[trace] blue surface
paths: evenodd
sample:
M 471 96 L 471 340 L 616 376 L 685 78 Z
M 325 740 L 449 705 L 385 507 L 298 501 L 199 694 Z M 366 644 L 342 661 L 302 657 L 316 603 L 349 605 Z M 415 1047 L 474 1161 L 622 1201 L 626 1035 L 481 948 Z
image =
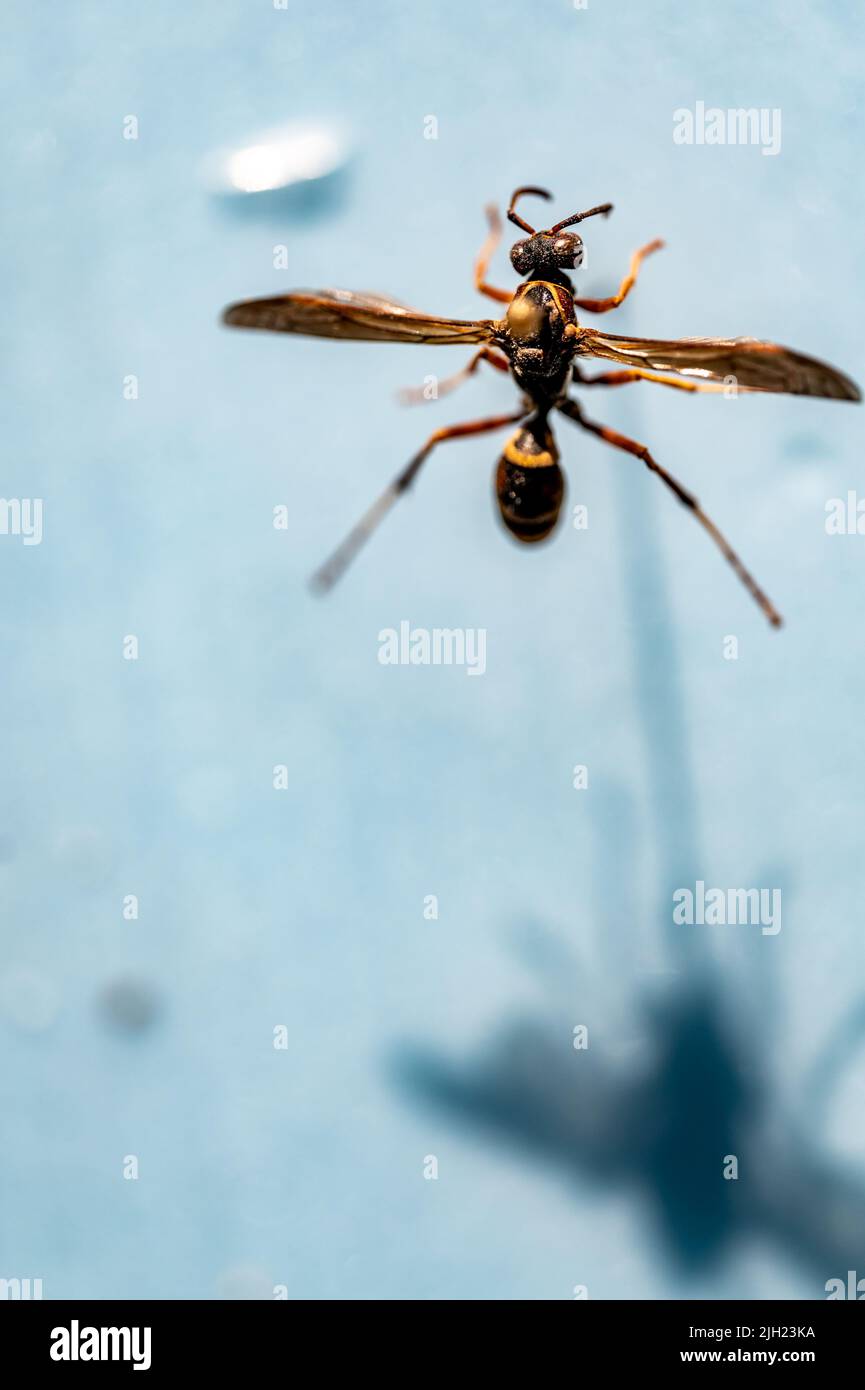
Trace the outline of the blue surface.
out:
M 305 578 L 433 427 L 511 408 L 512 385 L 482 374 L 448 401 L 401 412 L 392 390 L 462 365 L 464 350 L 338 344 L 227 332 L 216 325 L 221 306 L 237 297 L 329 283 L 383 291 L 434 312 L 475 318 L 494 311 L 471 290 L 471 263 L 484 235 L 483 205 L 527 181 L 552 186 L 559 215 L 612 198 L 614 216 L 586 223 L 584 293 L 610 293 L 637 244 L 664 235 L 628 304 L 603 326 L 650 336 L 755 334 L 813 351 L 862 380 L 861 13 L 856 5 L 635 3 L 325 4 L 284 11 L 225 0 L 180 7 L 157 0 L 145 6 L 8 7 L 4 27 L 4 396 L 3 496 L 44 498 L 43 544 L 2 536 L 2 884 L 0 1277 L 43 1278 L 45 1297 L 212 1297 L 285 1285 L 291 1297 L 566 1298 L 582 1282 L 594 1297 L 817 1297 L 839 1269 L 802 1266 L 759 1231 L 692 1276 L 676 1272 L 630 1188 L 590 1189 L 394 1085 L 391 1061 L 414 1039 L 459 1061 L 520 1013 L 561 1019 L 565 1040 L 590 1007 L 595 1049 L 640 1071 L 646 994 L 691 977 L 701 956 L 771 1090 L 774 1115 L 796 1109 L 807 1070 L 862 991 L 862 538 L 825 535 L 824 503 L 862 485 L 862 410 L 818 400 L 694 398 L 641 385 L 590 399 L 591 414 L 639 437 L 700 496 L 784 612 L 787 628 L 773 634 L 697 526 L 638 464 L 561 423 L 570 502 L 588 505 L 590 525 L 525 554 L 499 531 L 490 494 L 498 440 L 478 439 L 441 451 L 332 597 L 314 600 Z M 341 116 L 358 149 L 342 198 L 318 215 L 235 215 L 203 191 L 196 169 L 208 150 L 285 119 Z M 694 881 L 784 888 L 783 930 L 671 928 L 670 892 Z M 377 633 L 406 619 L 417 625 L 487 629 L 487 674 L 380 666 Z M 675 146 L 672 111 L 696 103 L 782 109 L 783 148 Z M 828 1161 L 862 1165 L 865 1068 L 853 1036 L 842 1048 L 816 1138 Z M 573 982 L 532 977 L 511 936 L 530 921 L 575 957 Z M 138 1035 L 114 1023 L 99 999 L 119 979 L 155 993 L 158 1013 Z M 589 790 L 572 789 L 574 764 L 589 765 Z M 140 920 L 122 918 L 124 895 L 139 895 Z M 272 789 L 273 765 L 288 765 L 288 790 Z M 139 141 L 121 139 L 128 113 L 140 119 Z M 139 1180 L 123 1180 L 124 1155 L 139 1157 Z M 122 659 L 126 634 L 138 635 L 139 661 Z M 289 269 L 273 270 L 273 245 L 287 245 Z M 126 374 L 139 376 L 140 399 L 123 400 Z M 439 896 L 439 921 L 423 919 L 426 894 Z M 280 503 L 291 509 L 287 532 L 270 525 Z M 722 659 L 726 635 L 739 637 L 739 660 Z M 427 1154 L 439 1158 L 438 1182 L 422 1177 Z M 503 252 L 491 278 L 514 282 Z

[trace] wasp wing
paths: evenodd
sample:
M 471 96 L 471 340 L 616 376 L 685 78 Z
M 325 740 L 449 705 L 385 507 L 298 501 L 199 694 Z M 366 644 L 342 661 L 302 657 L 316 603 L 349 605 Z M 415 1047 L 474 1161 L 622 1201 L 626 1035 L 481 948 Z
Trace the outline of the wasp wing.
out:
M 228 325 L 338 339 L 408 343 L 472 344 L 486 342 L 494 337 L 497 325 L 492 320 L 466 321 L 428 315 L 382 296 L 345 290 L 325 289 L 241 301 L 230 306 L 223 312 L 223 321 Z
M 604 358 L 633 367 L 671 372 L 683 377 L 714 381 L 734 378 L 738 387 L 751 391 L 774 392 L 856 401 L 861 399 L 859 388 L 847 377 L 829 365 L 780 345 L 751 338 L 726 339 L 690 338 L 666 341 L 623 337 L 583 327 L 579 332 L 577 351 L 582 355 Z

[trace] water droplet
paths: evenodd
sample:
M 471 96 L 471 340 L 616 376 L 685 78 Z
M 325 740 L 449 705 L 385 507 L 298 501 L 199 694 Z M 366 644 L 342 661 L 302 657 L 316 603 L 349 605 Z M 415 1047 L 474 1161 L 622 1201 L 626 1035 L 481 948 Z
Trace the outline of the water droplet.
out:
M 202 179 L 212 193 L 240 197 L 247 195 L 272 193 L 327 180 L 343 170 L 349 160 L 349 146 L 345 135 L 334 125 L 296 122 L 259 133 L 237 146 L 216 151 L 206 158 L 202 166 Z

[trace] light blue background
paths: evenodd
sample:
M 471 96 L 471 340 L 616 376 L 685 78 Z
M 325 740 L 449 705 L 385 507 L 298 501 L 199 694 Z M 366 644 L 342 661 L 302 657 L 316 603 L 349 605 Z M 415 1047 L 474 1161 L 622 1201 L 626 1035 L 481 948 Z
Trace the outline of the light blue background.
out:
M 603 326 L 650 336 L 756 334 L 815 352 L 862 380 L 862 13 L 856 4 L 593 1 L 581 12 L 566 0 L 291 5 L 147 3 L 5 8 L 3 54 L 3 496 L 44 498 L 43 544 L 0 536 L 3 737 L 2 822 L 0 1277 L 42 1277 L 46 1297 L 210 1297 L 286 1284 L 292 1297 L 565 1298 L 582 1282 L 594 1297 L 819 1296 L 825 1278 L 758 1237 L 687 1284 L 668 1267 L 640 1206 L 625 1191 L 590 1192 L 398 1091 L 387 1059 L 413 1038 L 459 1060 L 520 1011 L 545 1016 L 551 997 L 508 944 L 515 924 L 539 922 L 580 962 L 560 1004 L 565 1038 L 592 998 L 593 1045 L 615 1060 L 639 1056 L 645 991 L 689 968 L 696 932 L 670 930 L 670 891 L 683 883 L 784 886 L 783 930 L 704 929 L 698 938 L 743 1025 L 774 1010 L 753 1065 L 770 1077 L 778 1114 L 797 1104 L 805 1071 L 862 987 L 862 537 L 826 537 L 824 503 L 862 485 L 862 413 L 856 407 L 804 400 L 694 398 L 641 386 L 590 397 L 590 413 L 637 436 L 702 498 L 787 618 L 774 634 L 699 529 L 640 465 L 561 423 L 570 504 L 586 503 L 591 524 L 526 554 L 499 531 L 490 496 L 498 439 L 457 443 L 438 454 L 339 589 L 322 603 L 304 581 L 377 491 L 436 425 L 510 409 L 511 383 L 482 374 L 449 401 L 401 412 L 393 389 L 461 366 L 461 351 L 348 345 L 226 332 L 216 322 L 223 304 L 247 295 L 329 283 L 383 291 L 436 313 L 495 315 L 470 284 L 486 203 L 525 181 L 552 186 L 558 216 L 611 198 L 614 216 L 586 224 L 585 293 L 612 292 L 637 244 L 664 235 L 628 305 Z M 196 172 L 203 154 L 287 118 L 342 117 L 358 149 L 344 197 L 326 216 L 234 216 L 205 193 Z M 406 618 L 416 625 L 487 629 L 488 674 L 379 666 L 378 632 Z M 673 145 L 673 110 L 695 104 L 781 108 L 782 152 Z M 819 1136 L 827 1156 L 862 1165 L 865 1068 L 852 1052 Z M 139 1038 L 112 1029 L 97 1001 L 116 979 L 135 979 L 159 995 L 160 1016 Z M 589 765 L 589 791 L 572 790 L 573 764 Z M 124 635 L 138 635 L 140 660 L 122 660 Z M 125 1154 L 139 1156 L 139 1181 L 122 1180 Z M 137 923 L 120 914 L 127 893 L 141 898 Z M 439 921 L 423 920 L 424 895 L 439 896 Z M 278 503 L 292 513 L 287 533 L 270 525 Z M 289 766 L 289 791 L 271 788 L 277 763 Z M 439 1182 L 423 1181 L 426 1154 L 439 1158 Z M 123 400 L 126 374 L 139 376 L 140 399 Z M 129 113 L 141 122 L 138 142 L 121 139 Z M 288 245 L 289 270 L 272 269 L 277 243 Z M 739 638 L 739 660 L 722 659 L 727 634 Z M 271 1046 L 277 1024 L 288 1027 L 288 1051 Z M 514 283 L 503 252 L 491 278 Z

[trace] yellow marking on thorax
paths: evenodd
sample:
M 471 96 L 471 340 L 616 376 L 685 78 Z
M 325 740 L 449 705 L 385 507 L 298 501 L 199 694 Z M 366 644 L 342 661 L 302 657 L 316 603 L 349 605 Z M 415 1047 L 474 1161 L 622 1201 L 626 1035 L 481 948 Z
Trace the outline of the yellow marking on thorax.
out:
M 507 326 L 512 336 L 519 339 L 529 339 L 538 337 L 546 310 L 530 298 L 529 293 L 536 285 L 546 288 L 549 292 L 566 333 L 572 324 L 572 314 L 566 307 L 562 297 L 562 288 L 554 283 L 538 280 L 526 281 L 518 288 L 509 307 L 506 320 Z
M 526 296 L 529 285 L 523 285 L 517 291 L 508 309 L 506 320 L 508 330 L 512 338 L 530 340 L 539 336 L 544 315 L 542 307 Z
M 564 306 L 561 296 L 561 287 L 552 282 L 536 281 L 531 283 L 544 285 L 552 295 L 557 310 L 564 324 L 568 321 L 569 316 Z

